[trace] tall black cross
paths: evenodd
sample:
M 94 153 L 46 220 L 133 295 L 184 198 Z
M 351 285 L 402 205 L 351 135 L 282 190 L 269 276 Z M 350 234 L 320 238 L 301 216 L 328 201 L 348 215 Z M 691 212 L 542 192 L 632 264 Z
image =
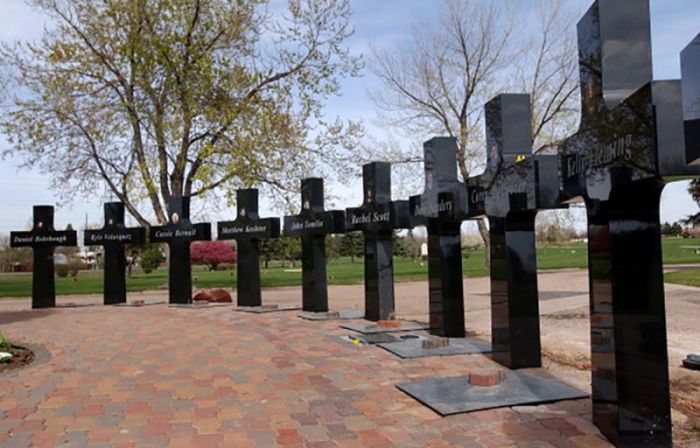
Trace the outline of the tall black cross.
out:
M 686 166 L 680 81 L 652 82 L 650 21 L 648 2 L 643 0 L 597 0 L 578 24 L 582 113 L 579 131 L 561 145 L 561 167 L 564 191 L 568 197 L 582 196 L 587 208 L 591 324 L 593 421 L 613 443 L 623 446 L 672 446 L 668 367 L 659 210 L 659 202 L 666 176 L 698 173 Z M 692 144 L 692 134 L 687 136 Z
M 301 181 L 301 188 L 302 210 L 297 216 L 284 216 L 284 235 L 300 236 L 302 244 L 302 293 L 303 311 L 318 312 L 328 312 L 328 304 L 325 243 L 325 238 L 328 234 L 345 232 L 345 212 L 340 210 L 324 211 L 323 179 L 317 178 L 308 178 Z
M 104 203 L 105 224 L 101 230 L 84 230 L 84 245 L 89 246 L 95 246 L 99 245 L 104 247 L 104 304 L 126 303 L 126 266 L 125 245 L 142 245 L 145 239 L 145 229 L 140 227 L 136 228 L 127 228 L 124 223 L 125 207 L 121 202 Z
M 480 179 L 483 210 L 489 219 L 491 278 L 492 346 L 494 360 L 510 368 L 541 367 L 541 357 L 535 231 L 535 220 L 537 212 L 542 209 L 562 208 L 561 202 L 564 198 L 561 191 L 557 155 L 532 155 L 530 95 L 505 94 L 498 96 L 485 105 L 487 156 L 487 169 Z
M 150 227 L 149 234 L 151 243 L 167 243 L 170 249 L 169 270 L 169 302 L 175 304 L 188 304 L 192 302 L 192 283 L 190 246 L 193 241 L 211 240 L 211 225 L 207 223 L 191 224 L 190 219 L 190 197 L 185 196 L 181 197 L 170 197 L 167 203 L 168 207 L 169 221 L 165 226 Z
M 266 238 L 278 238 L 280 234 L 280 218 L 260 218 L 258 214 L 258 189 L 240 189 L 236 191 L 237 201 L 237 220 L 218 223 L 218 239 L 223 240 L 235 239 L 237 243 L 237 306 L 262 306 L 259 256 L 259 240 Z
M 468 205 L 466 185 L 458 181 L 456 160 L 457 148 L 456 139 L 449 137 L 436 137 L 424 143 L 424 165 L 426 184 L 424 194 L 410 197 L 410 212 L 412 216 L 423 218 L 428 232 L 429 310 L 431 333 L 448 337 L 465 337 L 465 331 L 461 244 L 460 226 L 463 220 L 467 219 Z
M 77 233 L 71 230 L 59 231 L 54 230 L 54 206 L 33 206 L 33 227 L 31 231 L 25 232 L 10 232 L 10 247 L 33 247 L 32 301 L 32 308 L 44 308 L 55 307 L 56 303 L 55 292 L 54 263 L 53 255 L 55 247 L 62 246 L 77 246 Z
M 365 312 L 365 318 L 372 321 L 385 320 L 392 317 L 395 310 L 392 244 L 393 230 L 412 227 L 410 218 L 408 201 L 391 201 L 391 164 L 386 162 L 374 162 L 363 165 L 363 185 L 364 199 L 362 207 L 346 209 L 346 231 L 361 231 L 364 236 Z
M 693 41 L 682 51 L 681 56 L 682 96 L 684 119 L 684 127 L 686 139 L 686 162 L 700 165 L 700 48 L 700 34 L 693 39 Z

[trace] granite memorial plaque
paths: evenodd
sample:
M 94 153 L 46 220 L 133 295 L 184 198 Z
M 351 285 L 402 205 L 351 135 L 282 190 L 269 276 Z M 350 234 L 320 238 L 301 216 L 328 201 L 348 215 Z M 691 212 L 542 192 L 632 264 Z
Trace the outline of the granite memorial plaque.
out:
M 54 206 L 33 206 L 33 227 L 31 231 L 25 232 L 10 232 L 10 247 L 31 247 L 33 251 L 32 296 L 32 308 L 48 308 L 56 306 L 54 269 L 54 251 L 57 246 L 77 246 L 77 233 L 71 230 L 60 231 L 54 230 Z
M 470 212 L 481 210 L 489 218 L 492 328 L 492 355 L 494 360 L 510 368 L 540 367 L 541 358 L 535 231 L 535 220 L 538 211 L 544 209 L 565 208 L 561 203 L 565 198 L 560 188 L 558 157 L 554 155 L 532 155 L 530 95 L 506 94 L 498 96 L 485 105 L 487 157 L 487 168 L 478 180 L 470 178 L 468 184 L 479 186 L 470 190 Z M 483 201 L 483 206 L 475 205 Z
M 258 189 L 240 189 L 236 191 L 237 199 L 237 220 L 218 223 L 218 239 L 223 240 L 235 239 L 237 244 L 237 306 L 258 307 L 262 306 L 259 252 L 259 240 L 266 238 L 278 238 L 280 234 L 280 218 L 260 218 L 258 214 Z
M 412 227 L 408 201 L 391 201 L 391 164 L 386 162 L 375 162 L 363 165 L 363 185 L 364 199 L 361 208 L 346 208 L 346 231 L 361 231 L 364 236 L 365 317 L 369 321 L 387 320 L 394 317 L 395 306 L 393 264 L 393 246 L 392 239 L 394 229 L 408 228 Z
M 410 197 L 410 215 L 424 219 L 428 234 L 429 308 L 429 323 L 432 334 L 449 337 L 465 337 L 465 329 L 460 226 L 463 220 L 467 219 L 468 207 L 467 190 L 466 185 L 458 181 L 456 160 L 457 146 L 456 139 L 449 137 L 438 137 L 427 141 L 424 145 L 425 190 L 423 194 Z
M 329 234 L 345 232 L 345 212 L 340 210 L 326 211 L 324 205 L 323 178 L 308 178 L 301 181 L 301 190 L 302 210 L 297 216 L 284 216 L 284 234 L 290 236 L 297 236 L 301 238 L 302 248 L 302 311 L 322 313 L 328 311 L 328 301 L 325 244 L 325 237 Z
M 211 225 L 207 223 L 192 224 L 190 220 L 190 197 L 183 197 L 170 197 L 167 203 L 168 207 L 169 221 L 166 225 L 151 227 L 149 233 L 151 243 L 166 243 L 170 249 L 169 272 L 169 303 L 174 304 L 192 304 L 192 283 L 190 245 L 194 241 L 211 240 Z
M 659 216 L 659 202 L 662 189 L 671 176 L 688 176 L 699 172 L 685 164 L 692 156 L 693 133 L 684 122 L 680 81 L 652 81 L 650 17 L 648 2 L 643 0 L 600 0 L 595 2 L 578 24 L 582 113 L 579 130 L 560 146 L 563 187 L 568 197 L 582 197 L 587 208 L 591 323 L 593 420 L 605 436 L 618 446 L 672 446 L 665 308 Z M 690 61 L 684 60 L 684 67 L 694 66 Z
M 145 228 L 127 228 L 124 223 L 125 207 L 121 202 L 104 203 L 105 224 L 103 228 L 98 230 L 84 230 L 84 245 L 89 246 L 104 246 L 104 305 L 126 303 L 126 264 L 125 245 L 142 245 L 145 240 Z

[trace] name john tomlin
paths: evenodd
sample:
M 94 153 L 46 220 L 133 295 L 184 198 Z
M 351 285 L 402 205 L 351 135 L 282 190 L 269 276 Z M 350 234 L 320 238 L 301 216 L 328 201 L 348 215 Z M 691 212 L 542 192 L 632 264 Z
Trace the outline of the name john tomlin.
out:
M 293 222 L 291 225 L 291 230 L 314 229 L 322 228 L 324 226 L 324 222 L 321 220 L 315 220 L 313 221 Z

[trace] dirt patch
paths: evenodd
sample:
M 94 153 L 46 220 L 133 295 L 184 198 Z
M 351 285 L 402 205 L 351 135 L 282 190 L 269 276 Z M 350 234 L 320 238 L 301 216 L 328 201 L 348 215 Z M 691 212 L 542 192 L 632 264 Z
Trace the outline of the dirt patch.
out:
M 34 358 L 34 353 L 30 349 L 18 346 L 13 346 L 9 352 L 14 355 L 9 361 L 5 362 L 0 362 L 0 373 L 16 369 L 27 365 L 33 362 Z
M 671 368 L 671 401 L 674 414 L 674 441 L 683 445 L 698 442 L 700 442 L 700 372 L 686 372 L 678 368 Z

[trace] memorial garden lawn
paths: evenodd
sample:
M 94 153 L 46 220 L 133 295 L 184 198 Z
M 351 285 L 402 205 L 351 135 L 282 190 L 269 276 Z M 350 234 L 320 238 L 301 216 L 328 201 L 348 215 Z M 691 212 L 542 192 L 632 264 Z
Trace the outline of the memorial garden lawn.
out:
M 587 268 L 587 252 L 585 243 L 577 243 L 572 245 L 542 247 L 538 248 L 538 268 L 543 269 Z M 56 295 L 75 294 L 92 294 L 101 293 L 103 286 L 102 272 L 81 271 L 76 280 L 70 277 L 64 278 L 56 277 Z M 362 258 L 358 257 L 352 263 L 349 258 L 331 260 L 328 265 L 328 284 L 359 284 L 363 282 L 364 275 Z M 273 262 L 269 268 L 261 270 L 262 287 L 296 286 L 301 284 L 301 266 L 299 261 L 295 267 L 283 266 Z M 683 247 L 689 245 L 689 240 L 677 238 L 663 238 L 664 261 L 665 265 L 684 264 L 698 264 L 700 268 L 700 255 Z M 235 270 L 211 271 L 202 266 L 193 266 L 193 282 L 195 288 L 210 288 L 221 287 L 230 288 L 235 286 Z M 167 268 L 161 267 L 156 271 L 146 275 L 139 269 L 135 269 L 133 275 L 127 281 L 127 291 L 140 291 L 167 288 Z M 26 272 L 21 274 L 0 274 L 0 297 L 26 297 L 31 295 L 31 275 Z M 403 258 L 394 258 L 394 272 L 396 281 L 414 281 L 427 280 L 427 263 Z M 463 272 L 466 277 L 488 276 L 488 271 L 483 264 L 483 248 L 474 252 L 467 258 L 463 259 Z M 666 282 L 700 286 L 700 269 L 691 269 L 666 274 Z

